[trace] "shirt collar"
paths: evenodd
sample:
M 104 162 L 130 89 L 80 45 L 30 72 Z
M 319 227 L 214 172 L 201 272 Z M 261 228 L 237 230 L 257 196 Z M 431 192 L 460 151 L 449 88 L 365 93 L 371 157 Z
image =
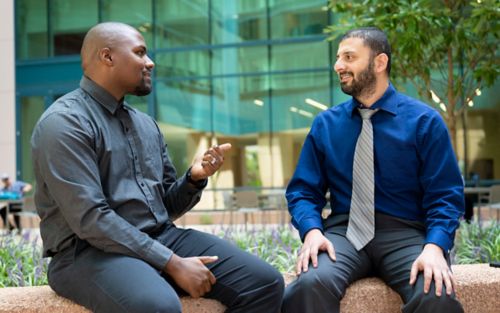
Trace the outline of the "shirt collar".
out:
M 85 76 L 83 76 L 80 82 L 80 88 L 86 92 L 95 100 L 99 103 L 112 114 L 114 115 L 118 108 L 122 107 L 124 103 L 124 99 L 117 100 L 107 91 L 89 78 Z
M 394 115 L 397 115 L 397 101 L 395 101 L 395 97 L 397 92 L 391 82 L 388 87 L 382 96 L 382 97 L 377 100 L 369 109 L 378 109 L 389 112 Z M 358 108 L 362 107 L 362 105 L 356 98 L 352 97 L 348 107 L 348 113 L 351 118 L 354 111 Z

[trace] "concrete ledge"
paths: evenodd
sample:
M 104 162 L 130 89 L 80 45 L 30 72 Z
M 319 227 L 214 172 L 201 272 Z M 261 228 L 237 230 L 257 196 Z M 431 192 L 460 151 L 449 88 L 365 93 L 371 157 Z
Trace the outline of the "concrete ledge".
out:
M 496 313 L 500 304 L 498 298 L 500 291 L 500 269 L 491 267 L 487 264 L 477 264 L 473 265 L 457 265 L 452 267 L 458 282 L 457 295 L 464 307 L 466 313 Z M 56 295 L 47 285 L 40 287 L 0 288 L 0 313 L 88 313 L 89 311 L 82 307 Z M 366 278 L 355 283 L 350 287 L 341 303 L 341 313 L 399 313 L 402 303 L 400 297 L 380 280 L 375 278 Z M 194 299 L 185 297 L 181 299 L 184 313 L 224 313 L 225 307 L 216 301 L 207 299 Z M 285 274 L 285 279 L 288 284 L 294 279 L 294 275 Z

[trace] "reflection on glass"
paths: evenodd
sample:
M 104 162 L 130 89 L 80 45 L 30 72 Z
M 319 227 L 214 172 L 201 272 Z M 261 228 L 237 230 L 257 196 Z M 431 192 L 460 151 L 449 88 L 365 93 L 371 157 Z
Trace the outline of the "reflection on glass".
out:
M 214 131 L 226 134 L 237 135 L 243 135 L 253 133 L 269 132 L 269 126 L 270 106 L 268 94 L 269 94 L 269 89 L 267 76 L 248 76 L 246 77 L 232 77 L 228 78 L 214 79 Z
M 209 75 L 209 54 L 208 50 L 189 50 L 191 51 L 186 51 L 162 53 L 157 54 L 155 58 L 155 71 L 159 77 L 168 78 L 177 76 L 178 77 L 182 77 L 205 76 Z
M 290 0 L 286 1 L 280 0 L 270 0 L 271 30 L 271 38 L 288 38 L 322 34 L 324 29 L 328 24 L 328 16 L 327 1 L 321 0 L 313 0 L 309 1 L 297 0 Z
M 329 43 L 326 41 L 321 41 L 319 42 L 313 42 L 294 44 L 278 45 L 274 45 L 271 50 L 272 55 L 271 60 L 271 71 L 320 68 L 327 68 L 329 65 L 328 47 Z
M 212 54 L 213 56 L 213 75 L 225 74 L 248 73 L 263 72 L 267 72 L 268 68 L 267 55 L 267 46 L 251 46 L 249 47 L 228 48 L 218 49 L 214 49 Z
M 157 119 L 163 123 L 168 123 L 178 127 L 184 127 L 207 132 L 211 132 L 211 118 L 209 84 L 209 80 L 200 80 L 181 79 L 177 80 L 169 80 L 156 83 L 156 99 Z
M 126 102 L 132 107 L 144 113 L 148 114 L 148 98 L 149 96 L 138 97 L 138 96 L 127 95 L 125 98 Z
M 101 10 L 102 21 L 113 21 L 126 23 L 138 29 L 144 37 L 149 50 L 153 49 L 152 32 L 152 1 L 120 0 L 102 0 L 101 2 L 102 12 Z
M 177 175 L 180 176 L 187 170 L 191 163 L 194 157 L 194 154 L 189 154 L 189 150 L 190 138 L 191 129 L 187 127 L 179 127 L 172 124 L 162 122 L 158 122 L 159 127 L 164 137 L 167 146 L 169 157 L 177 172 Z
M 63 55 L 79 54 L 84 37 L 87 31 L 98 22 L 98 9 L 97 0 L 75 0 L 71 1 L 63 0 L 53 0 L 50 15 L 52 28 L 53 52 L 54 56 Z
M 20 154 L 21 158 L 21 172 L 22 180 L 33 183 L 34 181 L 34 177 L 31 154 L 31 147 L 30 142 L 34 127 L 44 110 L 44 96 L 33 96 L 31 97 L 21 97 L 21 108 L 20 112 L 21 116 L 21 136 L 20 140 L 21 152 Z
M 253 40 L 267 39 L 266 0 L 233 0 L 229 1 L 225 0 L 212 0 L 212 44 L 234 43 Z
M 179 0 L 175 1 L 169 0 L 157 0 L 155 8 L 156 28 L 156 48 L 163 48 L 194 45 L 204 45 L 209 43 L 208 11 L 208 5 L 209 1 L 203 0 Z
M 22 59 L 44 58 L 48 56 L 47 27 L 47 8 L 46 1 L 32 0 L 15 0 L 17 17 L 16 22 L 16 40 L 17 44 L 16 48 L 17 58 Z
M 271 75 L 271 84 L 273 91 L 273 131 L 279 131 L 310 127 L 314 117 L 324 110 L 324 106 L 330 107 L 329 94 L 329 71 L 324 72 L 302 73 L 279 75 Z

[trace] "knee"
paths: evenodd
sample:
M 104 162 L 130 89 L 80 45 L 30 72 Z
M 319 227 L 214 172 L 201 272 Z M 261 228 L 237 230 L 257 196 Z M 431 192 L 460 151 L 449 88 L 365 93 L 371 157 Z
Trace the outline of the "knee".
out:
M 424 312 L 441 312 L 458 313 L 462 313 L 464 312 L 462 307 L 458 300 L 453 296 L 447 296 L 443 290 L 443 294 L 440 296 L 436 296 L 434 292 L 430 292 L 421 296 L 420 307 L 424 308 Z
M 160 297 L 146 296 L 142 295 L 137 297 L 135 303 L 131 303 L 126 311 L 136 313 L 182 313 L 182 308 L 181 304 L 180 299 L 171 297 Z
M 242 290 L 226 304 L 231 309 L 229 310 L 237 308 L 242 310 L 242 312 L 256 312 L 260 311 L 267 312 L 279 312 L 281 307 L 284 290 L 284 280 L 282 275 L 276 271 L 268 271 L 266 275 L 255 275 L 251 284 L 244 290 Z
M 284 287 L 285 285 L 283 277 L 278 271 L 273 270 L 273 271 L 268 272 L 266 276 L 261 278 L 259 283 L 260 287 L 257 288 L 259 294 L 258 297 L 263 298 L 267 298 L 272 302 L 281 303 L 284 291 Z
M 307 272 L 303 272 L 286 290 L 285 294 L 285 298 L 293 296 L 315 297 L 316 295 L 321 298 L 325 296 L 339 302 L 342 297 L 347 286 L 343 286 L 341 283 L 342 280 L 326 276 L 316 269 L 311 267 Z

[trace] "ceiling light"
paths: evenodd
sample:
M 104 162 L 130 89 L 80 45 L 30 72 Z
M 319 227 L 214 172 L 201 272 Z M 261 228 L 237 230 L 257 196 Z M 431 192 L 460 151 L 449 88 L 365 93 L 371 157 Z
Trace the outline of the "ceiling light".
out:
M 323 111 L 328 109 L 328 106 L 312 99 L 308 98 L 306 98 L 305 101 L 306 103 Z
M 440 103 L 441 101 L 439 97 L 435 94 L 433 90 L 430 90 L 432 99 L 435 103 Z

